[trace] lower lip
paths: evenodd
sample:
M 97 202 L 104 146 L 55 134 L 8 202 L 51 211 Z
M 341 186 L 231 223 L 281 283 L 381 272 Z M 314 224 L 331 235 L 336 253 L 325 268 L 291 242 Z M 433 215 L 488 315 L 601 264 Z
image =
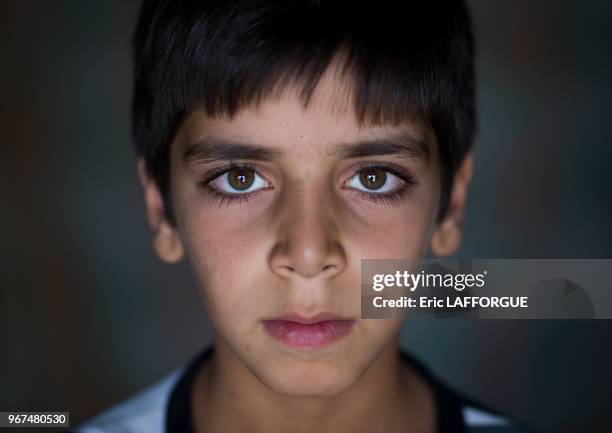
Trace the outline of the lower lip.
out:
M 291 321 L 281 320 L 267 320 L 263 322 L 264 327 L 268 333 L 286 345 L 291 347 L 300 348 L 320 348 L 328 345 L 340 339 L 348 334 L 351 330 L 355 322 L 352 320 L 328 320 L 319 322 L 312 324 L 303 324 Z

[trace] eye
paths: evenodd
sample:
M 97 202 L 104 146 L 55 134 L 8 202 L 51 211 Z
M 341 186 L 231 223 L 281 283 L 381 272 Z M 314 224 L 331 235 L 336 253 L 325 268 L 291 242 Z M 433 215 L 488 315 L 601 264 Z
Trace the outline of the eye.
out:
M 366 167 L 362 168 L 347 182 L 347 186 L 366 193 L 380 193 L 382 194 L 391 192 L 398 189 L 400 187 L 406 182 L 382 167 L 372 166 L 374 167 Z
M 247 194 L 263 188 L 267 186 L 267 181 L 257 174 L 257 172 L 251 168 L 247 167 L 235 167 L 228 170 L 210 182 L 210 185 L 215 189 L 224 193 L 239 194 Z

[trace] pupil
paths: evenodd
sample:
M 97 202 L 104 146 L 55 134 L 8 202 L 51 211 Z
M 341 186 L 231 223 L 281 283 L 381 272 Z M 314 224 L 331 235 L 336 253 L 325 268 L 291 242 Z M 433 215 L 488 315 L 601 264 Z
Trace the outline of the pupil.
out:
M 228 178 L 230 185 L 234 188 L 238 190 L 244 190 L 249 188 L 253 184 L 254 178 L 253 173 L 249 169 L 239 168 L 230 170 Z
M 374 190 L 381 188 L 385 184 L 386 178 L 386 171 L 379 169 L 371 169 L 363 171 L 360 175 L 361 182 L 365 187 L 369 189 Z

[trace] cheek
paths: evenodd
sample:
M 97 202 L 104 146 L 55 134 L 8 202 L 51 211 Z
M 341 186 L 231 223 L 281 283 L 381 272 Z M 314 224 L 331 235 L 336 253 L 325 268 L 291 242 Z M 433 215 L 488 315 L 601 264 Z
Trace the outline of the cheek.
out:
M 399 206 L 375 209 L 367 208 L 358 211 L 361 217 L 351 219 L 347 225 L 352 245 L 351 249 L 358 259 L 366 258 L 377 259 L 417 259 L 423 257 L 427 251 L 434 226 L 434 220 L 437 209 L 437 197 L 435 184 L 417 190 Z
M 192 206 L 180 215 L 181 236 L 193 271 L 203 296 L 206 309 L 213 322 L 229 321 L 232 328 L 238 326 L 241 320 L 257 314 L 261 307 L 252 295 L 254 289 L 249 285 L 265 266 L 264 241 L 263 230 L 255 230 L 244 215 L 234 214 L 226 209 L 202 209 Z M 243 301 L 249 298 L 249 302 Z
M 376 344 L 385 345 L 390 337 L 395 336 L 400 330 L 404 323 L 404 319 L 397 319 L 393 318 L 391 319 L 373 319 L 369 320 L 367 319 L 361 320 L 359 325 L 363 328 L 363 332 L 364 338 L 368 340 L 368 344 Z

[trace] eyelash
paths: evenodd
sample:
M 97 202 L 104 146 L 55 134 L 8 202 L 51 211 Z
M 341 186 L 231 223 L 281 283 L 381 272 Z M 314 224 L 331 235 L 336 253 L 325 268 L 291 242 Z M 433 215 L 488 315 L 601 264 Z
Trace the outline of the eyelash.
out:
M 418 183 L 414 177 L 404 169 L 399 167 L 394 164 L 382 162 L 365 163 L 361 163 L 357 169 L 352 174 L 351 179 L 365 169 L 373 169 L 371 168 L 381 169 L 396 176 L 404 181 L 404 185 L 394 191 L 385 193 L 369 193 L 358 190 L 353 190 L 366 199 L 378 204 L 385 205 L 398 205 L 413 189 Z
M 365 169 L 381 169 L 396 176 L 404 181 L 404 185 L 394 191 L 385 193 L 369 193 L 351 188 L 351 190 L 368 200 L 380 205 L 398 205 L 405 196 L 407 196 L 418 183 L 413 176 L 402 168 L 397 167 L 395 164 L 380 162 L 372 163 L 361 163 L 357 169 L 352 173 L 351 179 Z M 202 180 L 197 183 L 202 190 L 211 196 L 213 205 L 223 206 L 227 207 L 231 204 L 245 203 L 254 198 L 261 192 L 266 190 L 266 187 L 250 193 L 238 194 L 229 194 L 218 190 L 210 186 L 210 182 L 229 171 L 235 168 L 246 168 L 258 173 L 254 166 L 248 163 L 232 163 L 227 166 L 215 170 L 210 173 Z
M 213 171 L 206 176 L 206 178 L 198 182 L 198 186 L 206 193 L 210 195 L 213 205 L 223 206 L 227 207 L 231 204 L 245 203 L 259 194 L 264 188 L 251 193 L 237 194 L 230 194 L 217 190 L 209 185 L 211 182 L 227 172 L 235 168 L 246 168 L 257 172 L 254 166 L 248 163 L 237 163 L 231 162 L 229 166 L 225 166 Z

